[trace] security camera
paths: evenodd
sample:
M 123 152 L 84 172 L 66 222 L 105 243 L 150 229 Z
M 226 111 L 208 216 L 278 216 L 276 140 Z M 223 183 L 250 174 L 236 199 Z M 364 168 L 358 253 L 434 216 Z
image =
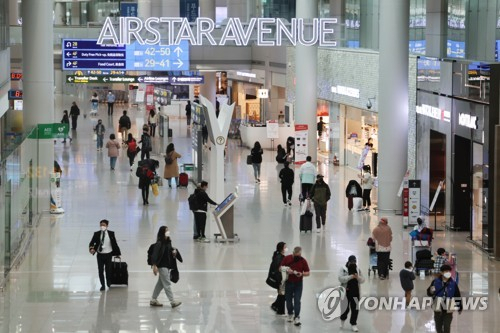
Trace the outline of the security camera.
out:
M 372 104 L 370 100 L 369 100 L 366 105 L 366 106 L 369 111 L 372 107 Z

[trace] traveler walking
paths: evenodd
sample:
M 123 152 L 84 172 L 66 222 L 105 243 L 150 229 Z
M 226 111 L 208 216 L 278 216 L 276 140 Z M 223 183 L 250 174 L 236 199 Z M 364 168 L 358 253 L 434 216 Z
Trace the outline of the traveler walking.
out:
M 316 166 L 310 161 L 312 160 L 311 156 L 306 156 L 306 162 L 300 167 L 299 172 L 299 177 L 301 184 L 301 190 L 302 200 L 304 200 L 310 196 L 310 192 L 313 185 L 316 179 Z
M 392 237 L 392 230 L 388 225 L 388 221 L 387 217 L 382 217 L 379 222 L 378 226 L 373 229 L 372 233 L 372 237 L 375 242 L 377 255 L 377 265 L 379 278 L 382 280 L 388 278 L 388 268 L 389 264 L 391 247 Z
M 289 162 L 285 162 L 284 164 L 284 168 L 280 171 L 279 176 L 279 177 L 281 181 L 281 189 L 283 202 L 285 206 L 291 206 L 292 191 L 294 180 L 294 172 L 289 166 Z M 287 196 L 287 192 L 288 194 L 288 199 Z
M 187 126 L 190 126 L 191 122 L 191 115 L 192 113 L 191 106 L 192 108 L 191 103 L 190 101 L 187 101 L 187 104 L 185 108 L 185 112 L 187 121 Z
M 325 122 L 323 121 L 323 117 L 321 117 L 320 116 L 319 121 L 317 124 L 318 142 L 321 137 L 324 130 Z
M 319 174 L 316 177 L 316 182 L 311 189 L 310 194 L 311 199 L 314 204 L 316 218 L 317 232 L 319 233 L 321 230 L 322 225 L 324 230 L 325 226 L 326 220 L 327 202 L 331 199 L 331 192 L 328 184 L 324 180 L 323 175 Z
M 282 277 L 282 274 L 279 268 L 283 260 L 288 249 L 285 242 L 279 242 L 276 247 L 276 251 L 273 253 L 272 260 L 269 270 L 268 276 L 268 280 L 273 284 L 273 288 L 277 289 L 278 294 L 276 300 L 271 305 L 271 309 L 277 313 L 275 314 L 281 315 L 285 315 L 285 284 Z
M 338 279 L 341 284 L 346 290 L 346 295 L 348 304 L 346 309 L 340 318 L 341 320 L 341 329 L 344 328 L 349 312 L 351 312 L 350 323 L 352 326 L 352 331 L 356 332 L 360 331 L 357 327 L 357 319 L 359 312 L 358 306 L 360 295 L 360 286 L 358 286 L 366 281 L 357 265 L 357 258 L 352 254 L 348 259 L 346 265 L 341 267 L 338 275 Z
M 447 261 L 449 261 L 449 256 L 444 248 L 438 248 L 436 252 L 436 256 L 434 258 L 434 266 L 433 273 L 435 274 L 439 274 L 440 272 L 441 266 Z
M 119 155 L 120 144 L 116 141 L 116 137 L 115 134 L 111 134 L 109 138 L 110 138 L 108 142 L 106 143 L 106 147 L 108 150 L 108 156 L 110 159 L 110 167 L 113 172 L 115 169 L 116 162 Z
M 282 146 L 283 145 L 278 145 L 277 148 L 276 162 L 279 164 L 282 164 L 286 162 L 287 160 L 287 154 L 285 150 Z
M 166 149 L 165 163 L 164 172 L 164 178 L 168 180 L 168 184 L 170 189 L 172 186 L 171 182 L 174 177 L 177 187 L 180 187 L 179 180 L 179 168 L 177 160 L 182 157 L 180 154 L 175 151 L 174 143 L 170 143 Z
M 112 116 L 113 114 L 114 109 L 114 105 L 116 98 L 112 91 L 109 91 L 107 97 L 108 111 L 108 116 Z
M 414 272 L 413 271 L 413 265 L 410 261 L 406 261 L 408 262 L 405 262 L 405 267 L 400 272 L 400 280 L 401 286 L 405 293 L 406 307 L 407 309 L 410 303 L 412 291 L 414 288 L 414 281 L 416 277 Z
M 72 102 L 72 107 L 71 105 L 69 116 L 71 117 L 72 125 L 72 130 L 76 130 L 77 128 L 77 123 L 78 117 L 80 114 L 80 110 L 77 105 L 76 102 Z
M 97 114 L 98 108 L 98 104 L 99 100 L 98 96 L 96 92 L 94 92 L 91 98 L 91 115 L 95 114 L 96 116 Z
M 69 119 L 68 112 L 69 111 L 65 110 L 63 112 L 63 118 L 61 119 L 61 123 L 64 124 L 68 124 L 68 128 L 69 126 Z M 62 142 L 62 143 L 66 143 L 66 138 L 68 137 L 70 139 L 70 143 L 72 142 L 72 138 L 69 135 L 69 133 L 66 133 Z M 54 139 L 54 143 L 56 142 Z
M 101 119 L 99 119 L 94 129 L 94 131 L 96 135 L 96 141 L 97 151 L 102 151 L 103 147 L 103 142 L 104 138 L 105 128 L 103 124 Z
M 100 221 L 100 231 L 95 232 L 89 244 L 89 252 L 93 255 L 97 254 L 97 259 L 99 278 L 101 285 L 100 291 L 104 291 L 106 285 L 105 281 L 107 281 L 107 286 L 110 287 L 111 265 L 113 255 L 120 258 L 121 252 L 116 240 L 114 231 L 108 231 L 109 221 L 105 219 Z M 107 274 L 105 279 L 104 272 Z
M 150 133 L 151 137 L 155 137 L 155 132 L 158 120 L 158 116 L 155 111 L 154 109 L 151 109 L 148 116 L 148 124 L 150 128 Z
M 152 159 L 147 159 L 139 161 L 137 166 L 136 176 L 139 177 L 139 182 L 138 186 L 141 190 L 141 194 L 143 201 L 143 205 L 149 205 L 148 198 L 149 200 L 149 189 L 151 182 L 154 178 L 156 173 L 156 170 L 159 166 L 159 161 Z
M 129 159 L 130 170 L 132 171 L 132 167 L 134 163 L 135 158 L 138 152 L 138 147 L 135 137 L 134 139 L 132 133 L 128 133 L 128 137 L 126 142 L 125 142 L 127 146 L 127 156 Z
M 433 297 L 434 302 L 433 306 L 434 310 L 434 318 L 436 330 L 437 333 L 450 333 L 450 329 L 454 311 L 458 308 L 458 313 L 461 314 L 463 307 L 461 300 L 461 294 L 457 283 L 452 277 L 452 270 L 451 266 L 445 264 L 440 267 L 440 276 L 436 277 L 427 290 L 427 295 Z
M 170 274 L 172 269 L 176 268 L 176 260 L 182 262 L 182 258 L 178 250 L 172 246 L 170 232 L 166 226 L 161 226 L 158 231 L 156 244 L 154 246 L 151 259 L 154 266 L 152 266 L 154 275 L 160 275 L 154 289 L 150 303 L 151 306 L 164 306 L 157 299 L 163 288 L 167 297 L 170 302 L 172 308 L 176 308 L 183 303 L 175 300 L 171 288 L 172 282 L 170 278 Z
M 294 322 L 295 327 L 301 325 L 300 319 L 301 303 L 301 299 L 303 287 L 303 276 L 310 276 L 310 270 L 306 259 L 302 257 L 302 248 L 298 246 L 294 248 L 293 254 L 286 256 L 281 263 L 281 268 L 285 267 L 289 277 L 285 283 L 285 295 L 288 317 L 287 322 Z
M 128 111 L 124 110 L 122 115 L 119 120 L 119 130 L 122 136 L 122 143 L 125 143 L 126 139 L 127 141 L 128 134 L 128 130 L 130 130 L 131 126 L 131 121 L 127 114 L 127 112 Z
M 141 160 L 144 160 L 144 158 L 149 159 L 150 157 L 150 153 L 152 150 L 152 145 L 151 138 L 149 134 L 149 126 L 145 124 L 143 126 L 143 132 L 141 136 L 141 140 L 138 142 L 142 144 L 141 151 Z
M 205 236 L 205 229 L 207 216 L 208 204 L 209 203 L 213 205 L 218 205 L 210 198 L 206 192 L 208 188 L 208 182 L 202 181 L 199 186 L 195 192 L 197 204 L 196 203 L 197 208 L 194 212 L 195 223 L 199 237 L 196 241 L 205 242 L 210 242 Z
M 251 150 L 251 157 L 255 180 L 256 183 L 260 183 L 261 166 L 262 160 L 263 151 L 259 142 L 259 141 L 254 142 L 254 146 Z
M 362 195 L 363 203 L 363 209 L 367 211 L 371 210 L 370 209 L 371 203 L 371 198 L 370 198 L 373 185 L 373 178 L 370 172 L 370 170 L 369 166 L 365 166 L 364 165 L 363 170 L 361 177 L 361 184 L 363 191 Z

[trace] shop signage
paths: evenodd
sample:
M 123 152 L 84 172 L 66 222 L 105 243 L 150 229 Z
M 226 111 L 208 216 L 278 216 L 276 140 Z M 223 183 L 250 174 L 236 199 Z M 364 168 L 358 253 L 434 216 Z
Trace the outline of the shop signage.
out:
M 23 109 L 23 100 L 14 100 L 14 110 L 17 111 L 22 111 Z
M 267 138 L 270 139 L 279 139 L 279 124 L 277 120 L 269 120 L 267 121 L 266 122 Z
M 306 158 L 308 155 L 308 124 L 296 124 L 295 127 L 295 164 L 302 164 L 306 162 Z
M 269 96 L 269 90 L 267 89 L 258 89 L 258 98 L 263 99 L 267 99 Z
M 52 123 L 50 124 L 38 124 L 38 138 L 41 139 L 46 139 L 65 138 L 67 135 L 69 131 L 69 126 L 68 124 L 56 123 Z
M 130 76 L 122 75 L 124 76 L 98 75 L 69 75 L 65 78 L 67 83 L 87 84 L 106 83 L 126 83 L 130 84 L 135 83 L 143 83 L 164 84 L 179 85 L 200 84 L 204 84 L 204 76 Z
M 424 105 L 418 106 L 416 108 L 416 112 L 419 114 L 423 115 L 439 120 L 447 122 L 450 122 L 451 116 L 451 112 L 435 107 L 423 104 Z
M 121 2 L 120 5 L 120 15 L 123 17 L 137 17 L 138 11 L 138 3 L 130 2 Z
M 180 6 L 180 17 L 184 17 L 188 19 L 189 22 L 193 22 L 198 18 L 199 8 L 199 0 L 179 0 Z
M 258 76 L 254 73 L 250 73 L 237 71 L 237 76 L 239 76 L 251 78 L 255 78 Z
M 357 98 L 359 99 L 360 97 L 360 90 L 358 89 L 342 86 L 332 86 L 331 90 L 332 92 L 333 93 L 350 97 Z
M 470 114 L 459 113 L 459 119 L 458 121 L 460 126 L 462 126 L 473 129 L 477 129 L 478 127 L 477 122 L 477 118 L 478 117 L 469 115 Z
M 209 18 L 196 18 L 194 26 L 190 24 L 189 18 L 183 17 L 151 17 L 144 19 L 133 17 L 119 17 L 119 25 L 115 30 L 114 19 L 107 17 L 100 32 L 97 45 L 109 45 L 115 46 L 133 44 L 135 40 L 139 45 L 178 45 L 184 41 L 192 45 L 201 46 L 205 41 L 214 46 L 218 45 L 222 46 L 229 42 L 234 42 L 238 47 L 253 44 L 252 36 L 256 36 L 256 46 L 281 46 L 284 38 L 294 46 L 299 45 L 309 46 L 318 45 L 324 47 L 335 47 L 333 26 L 337 24 L 337 18 L 314 18 L 310 24 L 302 18 L 291 18 L 290 22 L 280 18 L 251 18 L 248 23 L 241 22 L 240 18 L 229 18 L 222 30 L 221 38 L 217 43 L 214 38 L 215 22 Z M 309 33 L 309 26 L 313 30 Z
M 421 180 L 409 180 L 409 190 L 408 209 L 409 225 L 417 225 L 417 220 L 420 215 L 421 201 Z

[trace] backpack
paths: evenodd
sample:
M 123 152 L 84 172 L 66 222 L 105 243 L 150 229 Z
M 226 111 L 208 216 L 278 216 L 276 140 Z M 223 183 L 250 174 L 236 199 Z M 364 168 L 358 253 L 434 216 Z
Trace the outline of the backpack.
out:
M 152 255 L 153 257 L 154 248 L 156 244 L 157 243 L 152 243 L 154 244 L 151 244 L 147 252 L 147 264 L 150 266 L 154 265 L 153 264 Z
M 199 209 L 199 206 L 197 197 L 197 193 L 192 193 L 188 198 L 189 209 L 192 211 L 195 211 Z
M 150 151 L 152 150 L 151 141 L 151 139 L 149 135 L 143 135 L 142 140 L 142 150 L 146 151 L 144 152 Z
M 128 151 L 132 153 L 136 152 L 137 149 L 137 145 L 136 140 L 133 140 L 128 143 Z

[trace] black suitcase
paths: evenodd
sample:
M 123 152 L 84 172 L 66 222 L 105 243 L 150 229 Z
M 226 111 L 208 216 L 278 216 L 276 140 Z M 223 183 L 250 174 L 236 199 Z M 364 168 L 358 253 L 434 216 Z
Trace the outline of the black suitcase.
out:
M 306 213 L 306 214 L 300 216 L 300 231 L 305 231 L 305 232 L 309 231 L 312 232 L 313 215 L 311 214 Z
M 114 257 L 111 266 L 111 275 L 109 284 L 112 285 L 128 285 L 128 266 L 126 262 L 122 262 L 121 259 L 116 260 Z
M 416 257 L 417 261 L 419 260 L 426 259 L 430 259 L 432 258 L 432 254 L 430 250 L 424 249 L 425 250 L 420 250 L 416 252 Z
M 433 269 L 434 267 L 434 261 L 431 259 L 421 259 L 416 262 L 415 268 L 418 269 Z

